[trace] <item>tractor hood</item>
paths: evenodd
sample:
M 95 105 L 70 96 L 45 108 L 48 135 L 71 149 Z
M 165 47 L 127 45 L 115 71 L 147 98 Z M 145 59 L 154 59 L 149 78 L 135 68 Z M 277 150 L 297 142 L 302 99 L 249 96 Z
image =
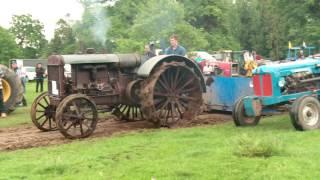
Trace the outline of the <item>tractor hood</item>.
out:
M 141 62 L 142 58 L 142 57 L 136 54 L 83 54 L 79 55 L 75 54 L 77 55 L 53 55 L 48 58 L 48 65 L 57 65 L 72 64 L 70 65 L 77 64 L 99 64 L 110 63 L 114 64 L 119 67 L 124 68 L 134 68 L 139 66 Z
M 282 63 L 278 64 L 274 64 L 261 66 L 257 68 L 254 70 L 254 74 L 272 74 L 276 75 L 285 76 L 289 75 L 293 73 L 300 72 L 315 72 L 315 70 L 316 68 L 316 71 L 320 71 L 320 60 L 312 59 L 304 59 L 306 60 L 301 60 L 290 62 Z

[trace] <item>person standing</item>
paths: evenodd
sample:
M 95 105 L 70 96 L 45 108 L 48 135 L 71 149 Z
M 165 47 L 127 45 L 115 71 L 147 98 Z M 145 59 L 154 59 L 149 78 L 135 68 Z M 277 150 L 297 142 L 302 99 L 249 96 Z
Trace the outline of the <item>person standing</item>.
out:
M 43 92 L 43 83 L 44 79 L 45 69 L 43 68 L 41 63 L 38 63 L 36 66 L 36 93 L 38 93 L 39 86 L 40 84 L 40 92 Z
M 7 116 L 6 114 L 6 110 L 4 105 L 3 96 L 3 92 L 2 79 L 4 75 L 3 69 L 2 71 L 0 68 L 0 109 L 1 117 L 3 117 L 3 118 Z
M 183 46 L 179 45 L 178 38 L 178 36 L 174 34 L 170 38 L 170 46 L 165 50 L 165 54 L 168 55 L 176 55 L 185 56 L 186 54 L 186 50 Z

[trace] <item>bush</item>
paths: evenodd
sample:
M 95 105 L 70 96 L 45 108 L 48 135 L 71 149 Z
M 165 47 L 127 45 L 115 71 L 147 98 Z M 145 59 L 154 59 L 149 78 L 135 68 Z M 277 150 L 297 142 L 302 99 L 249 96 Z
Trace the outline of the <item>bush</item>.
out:
M 235 155 L 243 157 L 262 157 L 267 158 L 276 155 L 280 154 L 282 151 L 282 146 L 278 139 L 277 141 L 275 138 L 269 139 L 263 138 L 265 139 L 260 139 L 253 137 L 251 137 L 246 134 L 244 134 L 239 137 L 236 141 L 236 146 L 234 152 Z

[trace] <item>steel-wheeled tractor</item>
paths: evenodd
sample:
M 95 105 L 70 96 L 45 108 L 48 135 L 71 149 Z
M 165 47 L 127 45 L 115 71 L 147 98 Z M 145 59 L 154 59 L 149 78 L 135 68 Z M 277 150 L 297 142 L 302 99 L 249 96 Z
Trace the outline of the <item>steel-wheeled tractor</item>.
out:
M 53 55 L 48 58 L 48 92 L 42 94 L 37 97 L 33 103 L 31 111 L 31 117 L 35 126 L 44 131 L 59 130 L 66 138 L 82 138 L 87 137 L 92 134 L 96 127 L 98 120 L 98 110 L 109 111 L 121 119 L 131 121 L 145 119 L 151 121 L 157 126 L 171 126 L 176 125 L 186 120 L 191 119 L 199 112 L 202 101 L 201 95 L 205 90 L 204 80 L 200 70 L 194 62 L 182 56 L 168 55 L 157 56 L 144 62 L 142 58 L 135 54 L 86 54 L 82 55 Z M 64 68 L 65 64 L 71 64 L 71 77 L 64 76 Z
M 262 66 L 257 68 L 255 71 L 252 79 L 254 91 L 254 95 L 244 97 L 238 100 L 233 109 L 233 120 L 237 126 L 246 126 L 258 124 L 263 111 L 275 112 L 281 109 L 285 110 L 289 108 L 290 115 L 293 126 L 298 130 L 308 130 L 320 128 L 320 105 L 319 101 L 320 89 L 320 61 L 316 59 L 307 58 L 303 60 L 279 64 Z

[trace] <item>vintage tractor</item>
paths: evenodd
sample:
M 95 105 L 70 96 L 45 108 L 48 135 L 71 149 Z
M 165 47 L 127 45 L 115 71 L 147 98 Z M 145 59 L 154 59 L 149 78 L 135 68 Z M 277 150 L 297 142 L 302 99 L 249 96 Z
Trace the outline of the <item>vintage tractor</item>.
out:
M 252 80 L 254 91 L 254 95 L 241 98 L 238 100 L 233 109 L 233 119 L 236 126 L 245 126 L 258 124 L 263 111 L 271 110 L 274 112 L 281 109 L 286 110 L 289 106 L 290 110 L 290 115 L 293 126 L 298 130 L 308 130 L 320 128 L 320 108 L 319 97 L 320 93 L 319 89 L 320 81 L 320 61 L 312 58 L 307 58 L 303 60 L 296 61 L 279 64 L 269 65 L 258 67 L 254 72 Z
M 287 60 L 294 61 L 302 58 L 301 57 L 301 56 L 306 57 L 311 57 L 313 53 L 313 52 L 316 48 L 313 46 L 308 46 L 304 47 L 289 47 L 288 49 Z
M 157 56 L 144 62 L 141 57 L 135 54 L 86 54 L 84 55 L 53 55 L 48 58 L 48 92 L 40 95 L 36 98 L 32 106 L 31 113 L 31 117 L 33 122 L 40 130 L 47 131 L 58 129 L 64 136 L 71 139 L 88 137 L 96 128 L 98 116 L 98 110 L 102 110 L 111 112 L 121 119 L 129 121 L 144 119 L 151 121 L 157 126 L 172 126 L 180 123 L 184 120 L 191 119 L 199 112 L 202 101 L 201 95 L 205 90 L 204 80 L 200 70 L 194 62 L 182 56 L 167 55 Z M 64 75 L 64 68 L 65 64 L 71 64 L 71 77 L 69 78 Z
M 18 104 L 22 103 L 23 99 L 24 99 L 23 96 L 24 88 L 18 75 L 12 70 L 7 67 L 7 66 L 0 64 L 0 70 L 3 74 L 2 75 L 3 96 L 3 100 L 6 111 L 9 113 L 13 111 L 14 111 Z

